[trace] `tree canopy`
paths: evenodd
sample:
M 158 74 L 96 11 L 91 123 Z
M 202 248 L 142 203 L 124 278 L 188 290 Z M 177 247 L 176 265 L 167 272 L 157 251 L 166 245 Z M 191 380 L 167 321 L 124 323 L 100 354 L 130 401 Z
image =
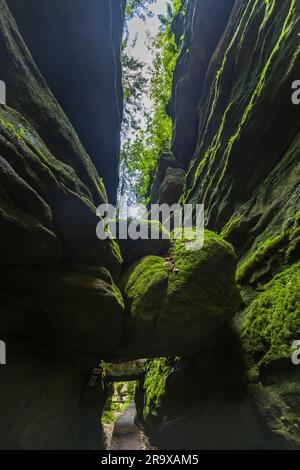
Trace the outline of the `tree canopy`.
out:
M 125 98 L 123 128 L 123 139 L 121 155 L 121 178 L 122 182 L 120 190 L 121 195 L 126 194 L 128 198 L 139 202 L 148 203 L 147 198 L 151 177 L 155 170 L 159 156 L 162 150 L 171 146 L 172 122 L 166 111 L 171 95 L 173 74 L 179 50 L 176 44 L 172 26 L 174 18 L 181 6 L 181 0 L 169 0 L 167 4 L 166 14 L 159 16 L 160 24 L 159 31 L 154 37 L 148 34 L 148 46 L 152 52 L 154 59 L 150 70 L 141 62 L 129 56 L 126 52 L 126 45 L 123 50 L 123 85 Z M 149 7 L 153 0 L 138 1 L 133 0 L 129 3 L 131 19 L 133 10 L 137 15 L 151 14 Z M 152 103 L 151 110 L 143 108 L 142 96 L 145 92 Z

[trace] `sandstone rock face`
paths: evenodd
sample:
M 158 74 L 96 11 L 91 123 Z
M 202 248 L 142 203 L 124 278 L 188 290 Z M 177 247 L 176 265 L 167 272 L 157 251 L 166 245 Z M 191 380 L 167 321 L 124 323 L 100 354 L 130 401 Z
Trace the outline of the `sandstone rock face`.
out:
M 120 144 L 120 130 L 122 110 L 122 100 L 120 53 L 125 5 L 125 0 L 75 0 L 48 0 L 42 3 L 38 0 L 27 0 L 23 2 L 16 0 L 8 0 L 7 4 L 13 13 L 22 35 L 39 69 L 53 93 L 69 119 L 105 184 L 110 202 L 115 203 L 118 181 L 118 167 Z
M 173 240 L 169 256 L 165 258 L 154 256 L 149 256 L 142 259 L 130 268 L 122 280 L 121 284 L 127 310 L 124 332 L 121 340 L 120 353 L 142 357 L 189 353 L 204 348 L 214 340 L 216 335 L 221 328 L 235 313 L 239 307 L 240 299 L 235 283 L 235 255 L 230 245 L 211 232 L 206 232 L 202 249 L 190 249 L 192 244 L 197 242 L 190 241 L 186 238 Z
M 55 351 L 48 352 L 27 346 L 25 354 L 24 347 L 17 348 L 15 343 L 16 352 L 9 351 L 9 365 L 2 367 L 0 379 L 1 401 L 0 405 L 1 417 L 0 435 L 1 449 L 18 450 L 99 449 L 102 439 L 101 427 L 99 425 L 99 414 L 105 403 L 105 392 L 101 385 L 92 386 L 88 385 L 88 378 L 85 374 L 87 366 L 78 354 L 59 354 Z
M 174 157 L 171 152 L 163 152 L 160 156 L 157 167 L 156 173 L 153 179 L 151 190 L 151 204 L 165 203 L 170 204 L 177 203 L 183 189 L 184 183 L 184 171 L 178 161 Z
M 30 123 L 38 133 L 50 150 L 58 160 L 72 167 L 86 186 L 96 205 L 106 200 L 105 189 L 100 177 L 69 122 L 47 85 L 36 66 L 18 31 L 16 24 L 6 5 L 5 1 L 1 0 L 1 11 L 0 28 L 1 32 L 0 45 L 1 79 L 6 83 L 7 99 L 7 104 L 23 115 Z
M 173 156 L 188 167 L 185 186 L 181 201 L 188 203 L 204 203 L 207 227 L 220 232 L 221 236 L 234 245 L 239 261 L 237 280 L 242 292 L 243 306 L 228 329 L 224 329 L 211 349 L 180 360 L 163 358 L 149 363 L 144 382 L 140 386 L 137 402 L 140 416 L 158 445 L 164 448 L 293 449 L 300 447 L 299 420 L 299 370 L 291 361 L 291 344 L 300 338 L 298 285 L 299 281 L 299 110 L 291 101 L 291 85 L 300 75 L 299 48 L 299 2 L 292 0 L 285 2 L 244 1 L 218 2 L 218 8 L 224 9 L 217 27 L 206 41 L 215 2 L 189 2 L 184 22 L 175 26 L 185 37 L 189 53 L 183 48 L 175 71 L 173 96 L 170 109 L 174 123 Z
M 174 74 L 172 99 L 170 105 L 170 114 L 174 122 L 173 143 L 172 148 L 175 159 L 187 168 L 193 156 L 197 139 L 197 134 L 199 123 L 199 116 L 198 107 L 200 100 L 203 96 L 205 77 L 210 60 L 226 27 L 234 2 L 234 0 L 221 1 L 207 0 L 199 0 L 195 2 L 188 1 L 185 15 L 176 21 L 184 24 L 180 26 L 175 23 L 175 32 L 180 28 L 179 38 L 184 33 L 184 39 L 181 52 L 177 62 Z
M 1 152 L 2 206 L 3 244 L 1 248 L 1 261 L 13 264 L 56 264 L 63 260 L 80 264 L 105 266 L 116 274 L 120 268 L 121 258 L 115 243 L 98 241 L 95 228 L 97 224 L 96 209 L 88 189 L 78 176 L 74 169 L 58 160 L 49 150 L 34 129 L 20 114 L 4 105 L 0 107 L 0 123 L 1 133 L 0 146 Z
M 93 354 L 99 357 L 114 349 L 120 336 L 123 316 L 123 302 L 120 292 L 110 279 L 98 269 L 89 269 L 76 265 L 61 265 L 55 268 L 19 267 L 2 266 L 0 271 L 2 299 L 1 332 L 5 337 L 16 334 L 26 337 L 30 335 L 42 344 L 48 343 L 51 348 L 57 347 L 58 349 L 75 351 L 85 354 Z M 17 296 L 18 302 L 14 301 Z
M 188 173 L 185 194 L 185 199 L 189 201 L 200 201 L 205 204 L 209 226 L 213 229 L 220 229 L 228 220 L 236 208 L 249 199 L 278 163 L 293 151 L 299 128 L 298 109 L 291 101 L 291 85 L 298 75 L 299 69 L 298 37 L 297 33 L 300 20 L 297 1 L 277 2 L 269 6 L 263 1 L 255 2 L 235 1 L 233 10 L 225 32 L 212 57 L 208 68 L 201 98 L 199 104 L 199 128 L 193 158 Z
M 99 420 L 107 392 L 102 383 L 100 360 L 117 361 L 147 358 L 136 399 L 139 417 L 159 449 L 300 449 L 299 369 L 291 362 L 291 343 L 300 339 L 299 306 L 300 217 L 299 212 L 299 109 L 291 102 L 291 83 L 299 78 L 299 0 L 274 1 L 254 0 L 188 0 L 186 14 L 180 13 L 173 24 L 177 42 L 184 33 L 184 41 L 175 72 L 172 99 L 169 108 L 174 124 L 172 152 L 162 152 L 151 190 L 151 202 L 205 204 L 206 227 L 204 247 L 191 250 L 191 240 L 126 240 L 120 244 L 126 266 L 118 288 L 122 259 L 118 245 L 112 241 L 100 241 L 96 236 L 96 207 L 107 200 L 104 178 L 111 202 L 116 196 L 120 117 L 122 113 L 119 54 L 125 0 L 44 0 L 7 0 L 15 20 L 4 0 L 0 0 L 0 79 L 7 83 L 7 105 L 0 105 L 0 339 L 7 343 L 7 365 L 0 368 L 0 449 L 35 449 L 100 448 L 102 439 Z
M 214 347 L 210 350 L 196 354 L 188 358 L 162 358 L 149 361 L 146 367 L 146 374 L 137 394 L 138 417 L 152 436 L 153 443 L 163 449 L 180 449 L 191 450 L 196 448 L 205 450 L 232 449 L 252 450 L 257 449 L 292 449 L 297 445 L 285 431 L 282 420 L 296 421 L 296 416 L 289 416 L 289 411 L 284 405 L 284 401 L 278 399 L 277 389 L 278 385 L 282 387 L 282 394 L 289 393 L 289 403 L 296 403 L 299 386 L 296 381 L 287 382 L 287 377 L 276 386 L 272 385 L 268 388 L 258 384 L 250 386 L 251 392 L 250 396 L 242 358 L 239 335 L 235 330 L 225 329 Z M 297 432 L 295 428 L 292 435 L 296 437 Z M 288 390 L 288 382 L 291 388 Z
M 182 193 L 184 187 L 185 181 L 185 170 L 178 168 L 168 168 L 160 190 L 159 199 L 159 203 L 163 204 L 167 204 L 170 206 L 177 203 Z
M 95 208 L 89 192 L 74 170 L 54 157 L 36 132 L 22 116 L 3 104 L 0 109 L 1 215 L 0 219 L 1 235 L 0 264 L 1 291 L 0 314 L 0 339 L 6 342 L 8 350 L 8 363 L 1 372 L 0 391 L 3 405 L 0 433 L 1 448 L 25 449 L 62 448 L 98 448 L 101 444 L 101 431 L 98 417 L 104 402 L 104 392 L 99 385 L 94 388 L 87 385 L 88 375 L 103 355 L 114 349 L 120 336 L 124 310 L 122 297 L 105 265 L 116 276 L 120 269 L 121 259 L 117 248 L 96 238 L 96 223 Z M 93 397 L 94 409 L 82 396 Z M 13 413 L 6 414 L 7 409 L 14 409 Z
M 106 382 L 124 382 L 128 380 L 137 380 L 144 376 L 144 366 L 145 360 L 140 360 L 130 361 L 118 363 L 102 363 L 103 371 L 103 376 Z
M 115 348 L 120 336 L 124 312 L 123 300 L 115 281 L 120 273 L 122 261 L 118 246 L 112 241 L 100 241 L 96 235 L 96 206 L 106 200 L 106 192 L 102 180 L 67 118 L 42 77 L 20 35 L 6 3 L 1 0 L 0 37 L 1 78 L 6 82 L 8 105 L 0 106 L 0 225 L 1 233 L 0 256 L 0 338 L 7 346 L 7 364 L 1 368 L 0 388 L 1 402 L 0 445 L 1 449 L 40 449 L 99 448 L 101 444 L 101 431 L 99 420 L 105 399 L 105 392 L 99 380 L 89 380 L 93 369 L 104 354 Z M 62 73 L 57 64 L 56 73 Z M 43 2 L 43 7 L 51 3 Z

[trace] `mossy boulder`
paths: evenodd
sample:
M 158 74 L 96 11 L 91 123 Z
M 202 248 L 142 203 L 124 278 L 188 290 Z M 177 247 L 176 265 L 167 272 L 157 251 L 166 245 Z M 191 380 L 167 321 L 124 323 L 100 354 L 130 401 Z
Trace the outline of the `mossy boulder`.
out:
M 234 316 L 240 304 L 240 295 L 235 283 L 236 260 L 233 248 L 215 233 L 206 230 L 203 248 L 195 246 L 191 249 L 192 243 L 189 238 L 172 239 L 170 252 L 165 258 L 152 256 L 144 258 L 131 267 L 122 280 L 121 285 L 124 295 L 127 313 L 121 350 L 139 357 L 171 355 L 191 352 L 205 347 L 213 341 L 216 335 L 227 321 Z

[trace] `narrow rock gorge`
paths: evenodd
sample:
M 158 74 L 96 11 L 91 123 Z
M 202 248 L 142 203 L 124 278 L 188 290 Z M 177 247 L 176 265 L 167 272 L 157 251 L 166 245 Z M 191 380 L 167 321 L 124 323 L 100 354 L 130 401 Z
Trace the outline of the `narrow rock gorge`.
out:
M 190 237 L 178 238 L 174 229 L 170 234 L 158 220 L 139 220 L 138 231 L 156 231 L 155 239 L 98 239 L 99 204 L 117 204 L 122 117 L 124 97 L 122 79 L 123 38 L 130 2 L 123 0 L 0 0 L 0 79 L 6 84 L 6 103 L 0 104 L 0 340 L 6 344 L 6 364 L 0 365 L 0 449 L 104 449 L 101 415 L 113 381 L 137 380 L 135 396 L 136 418 L 153 445 L 159 449 L 300 449 L 300 352 L 293 361 L 293 344 L 300 344 L 300 130 L 299 107 L 292 99 L 293 84 L 300 80 L 300 0 L 179 0 L 170 28 L 178 52 L 174 66 L 171 98 L 166 108 L 172 127 L 171 145 L 162 145 L 147 190 L 148 204 L 204 204 L 205 228 L 203 245 L 190 248 Z M 117 219 L 119 227 L 129 222 Z

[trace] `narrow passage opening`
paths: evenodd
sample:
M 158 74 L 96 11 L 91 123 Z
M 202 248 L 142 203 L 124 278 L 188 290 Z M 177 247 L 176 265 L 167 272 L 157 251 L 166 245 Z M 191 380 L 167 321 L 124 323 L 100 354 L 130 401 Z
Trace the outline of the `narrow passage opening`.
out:
M 144 371 L 143 366 L 146 360 L 138 360 L 123 363 L 109 364 L 104 364 L 104 378 L 107 397 L 102 414 L 101 422 L 104 434 L 105 446 L 106 450 L 144 450 L 151 449 L 151 444 L 138 418 L 138 413 L 136 404 L 138 387 L 142 385 Z

